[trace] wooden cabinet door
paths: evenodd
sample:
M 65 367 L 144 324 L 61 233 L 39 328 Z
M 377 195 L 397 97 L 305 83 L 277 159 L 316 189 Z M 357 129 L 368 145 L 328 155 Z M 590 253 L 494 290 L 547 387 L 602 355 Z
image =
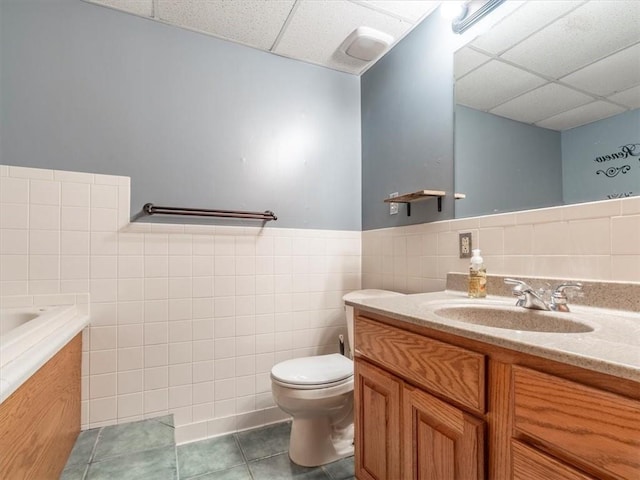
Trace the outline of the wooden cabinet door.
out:
M 401 478 L 400 441 L 400 415 L 402 382 L 390 374 L 360 359 L 356 359 L 355 366 L 354 404 L 355 410 L 355 469 L 356 477 L 360 480 L 395 480 Z
M 484 422 L 418 389 L 405 385 L 403 393 L 403 424 L 404 428 L 403 451 L 403 470 L 405 479 L 428 480 L 480 480 L 484 478 Z

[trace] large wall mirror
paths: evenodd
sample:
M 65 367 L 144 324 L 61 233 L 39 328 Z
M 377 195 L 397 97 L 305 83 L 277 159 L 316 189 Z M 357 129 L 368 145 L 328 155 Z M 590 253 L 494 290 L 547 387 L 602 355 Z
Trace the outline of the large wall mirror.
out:
M 531 0 L 511 5 L 509 13 L 489 29 L 455 52 L 454 61 L 455 89 L 455 191 L 467 194 L 465 199 L 456 202 L 456 218 L 640 195 L 640 2 L 636 0 L 543 1 Z

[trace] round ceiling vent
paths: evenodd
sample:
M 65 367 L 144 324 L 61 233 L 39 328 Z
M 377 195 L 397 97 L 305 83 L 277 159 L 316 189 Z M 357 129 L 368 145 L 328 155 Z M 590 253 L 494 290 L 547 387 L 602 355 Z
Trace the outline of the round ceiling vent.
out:
M 392 36 L 369 27 L 357 27 L 345 40 L 341 46 L 341 50 L 346 54 L 354 58 L 365 61 L 369 61 L 373 60 L 379 56 L 390 46 L 394 39 Z

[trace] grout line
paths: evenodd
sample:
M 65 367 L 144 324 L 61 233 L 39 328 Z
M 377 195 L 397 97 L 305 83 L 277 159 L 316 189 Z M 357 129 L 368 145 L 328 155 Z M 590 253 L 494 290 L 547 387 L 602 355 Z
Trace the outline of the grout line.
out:
M 242 457 L 247 468 L 248 470 L 248 461 L 245 452 L 239 439 L 237 435 L 237 433 L 232 433 L 233 437 L 240 451 Z
M 89 468 L 93 460 L 97 447 L 102 431 L 104 427 L 100 427 L 100 430 L 99 430 L 97 435 L 87 463 L 83 474 L 81 478 L 81 480 L 85 480 L 86 479 L 88 474 Z
M 100 427 L 100 428 L 93 447 L 91 453 L 89 457 L 89 464 L 92 463 L 94 458 L 98 443 L 101 437 L 102 432 L 104 428 L 105 427 Z
M 327 476 L 329 480 L 335 480 L 333 476 L 324 468 L 324 465 L 321 465 L 320 468 L 321 471 Z
M 243 457 L 246 470 L 248 472 L 250 479 L 255 480 L 255 478 L 249 466 L 249 462 L 246 457 L 244 452 L 241 446 L 241 453 Z M 238 438 L 237 439 L 237 434 L 234 434 L 234 438 L 235 436 L 238 443 L 240 446 L 240 442 Z
M 177 449 L 177 445 L 175 442 L 175 430 L 174 433 L 174 450 L 176 465 L 176 480 L 180 480 L 180 467 L 178 453 Z
M 84 471 L 81 477 L 81 480 L 85 480 L 87 476 L 89 468 L 89 464 L 88 462 L 85 466 Z

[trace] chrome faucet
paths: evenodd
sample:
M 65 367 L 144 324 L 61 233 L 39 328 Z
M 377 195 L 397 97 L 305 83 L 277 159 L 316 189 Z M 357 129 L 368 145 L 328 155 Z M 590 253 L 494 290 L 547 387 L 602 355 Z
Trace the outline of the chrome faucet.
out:
M 578 290 L 582 290 L 582 284 L 579 282 L 569 282 L 567 283 L 563 283 L 556 287 L 553 292 L 551 297 L 551 301 L 549 307 L 550 310 L 562 312 L 570 312 L 569 308 L 567 304 L 567 296 L 564 289 L 570 288 L 574 288 Z
M 512 290 L 513 295 L 518 298 L 516 305 L 525 308 L 539 310 L 565 312 L 569 312 L 569 308 L 567 304 L 567 296 L 565 290 L 568 288 L 575 288 L 581 290 L 582 284 L 578 282 L 574 282 L 562 283 L 553 290 L 549 304 L 540 296 L 543 291 L 536 292 L 532 287 L 520 280 L 509 278 L 505 278 L 505 283 L 515 285 Z
M 549 306 L 532 287 L 531 287 L 523 281 L 510 278 L 505 278 L 505 283 L 515 285 L 512 290 L 513 295 L 518 298 L 516 305 L 527 309 L 544 310 L 550 310 Z

